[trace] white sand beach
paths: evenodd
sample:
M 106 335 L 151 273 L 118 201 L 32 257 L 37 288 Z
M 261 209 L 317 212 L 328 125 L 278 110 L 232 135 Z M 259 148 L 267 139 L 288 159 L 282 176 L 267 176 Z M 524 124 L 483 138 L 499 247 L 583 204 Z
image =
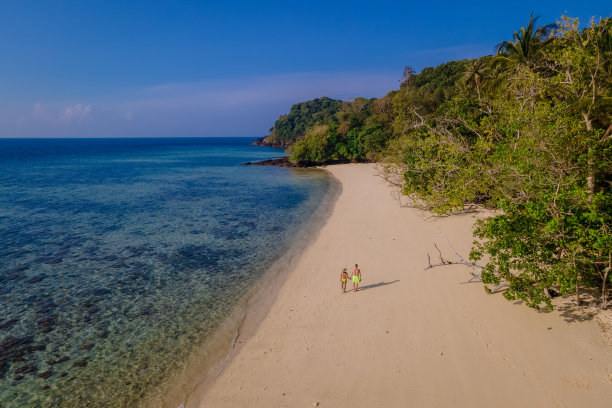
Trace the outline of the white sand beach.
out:
M 486 295 L 481 283 L 465 283 L 471 278 L 468 267 L 456 265 L 425 270 L 428 251 L 436 259 L 435 242 L 449 259 L 455 255 L 442 235 L 466 258 L 472 243 L 471 226 L 475 219 L 472 215 L 437 217 L 399 205 L 393 191 L 376 173 L 375 164 L 351 164 L 326 167 L 342 183 L 342 190 L 326 223 L 293 268 L 261 323 L 249 328 L 248 321 L 231 358 L 212 386 L 194 392 L 186 401 L 186 407 L 216 408 L 223 407 L 410 407 L 606 407 L 612 406 L 612 347 L 588 309 L 575 310 L 570 299 L 557 299 L 555 312 L 539 312 L 505 300 L 501 294 Z M 342 266 L 350 271 L 356 262 L 361 268 L 363 279 L 359 292 L 340 293 L 340 275 Z

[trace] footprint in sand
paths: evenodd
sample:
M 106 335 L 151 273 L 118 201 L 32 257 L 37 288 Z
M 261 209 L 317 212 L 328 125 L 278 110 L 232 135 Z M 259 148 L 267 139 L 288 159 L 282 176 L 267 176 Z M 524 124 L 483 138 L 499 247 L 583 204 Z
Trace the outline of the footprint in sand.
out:
M 592 389 L 592 386 L 587 379 L 575 377 L 565 377 L 564 376 L 563 381 L 572 386 L 583 389 L 588 389 L 586 390 Z

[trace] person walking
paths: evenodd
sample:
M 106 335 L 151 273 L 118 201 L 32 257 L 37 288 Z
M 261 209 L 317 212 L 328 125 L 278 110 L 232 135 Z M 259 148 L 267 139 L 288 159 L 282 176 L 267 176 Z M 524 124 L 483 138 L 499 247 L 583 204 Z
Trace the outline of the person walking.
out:
M 359 270 L 358 264 L 355 264 L 355 267 L 352 272 L 353 290 L 355 293 L 358 289 L 359 285 L 362 279 L 361 274 L 360 268 Z
M 341 284 L 342 292 L 345 293 L 346 291 L 347 282 L 349 277 L 346 268 L 343 268 L 342 270 L 340 280 L 341 278 Z

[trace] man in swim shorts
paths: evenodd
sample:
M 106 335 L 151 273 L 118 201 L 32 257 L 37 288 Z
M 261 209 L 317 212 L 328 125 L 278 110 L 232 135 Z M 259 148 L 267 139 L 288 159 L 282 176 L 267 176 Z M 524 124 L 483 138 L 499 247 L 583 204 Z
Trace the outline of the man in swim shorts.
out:
M 355 267 L 352 272 L 353 290 L 355 293 L 358 289 L 358 287 L 361 280 L 361 274 L 360 269 L 359 269 L 357 264 L 355 264 Z

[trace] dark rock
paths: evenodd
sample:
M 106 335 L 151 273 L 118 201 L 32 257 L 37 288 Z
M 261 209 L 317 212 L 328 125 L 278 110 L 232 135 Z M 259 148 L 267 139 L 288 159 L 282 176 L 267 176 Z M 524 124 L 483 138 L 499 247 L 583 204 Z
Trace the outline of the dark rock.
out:
M 18 339 L 18 338 L 9 337 L 0 343 L 0 351 L 7 350 L 9 350 L 27 341 L 27 338 Z
M 24 276 L 23 274 L 19 273 L 15 273 L 8 275 L 5 279 L 8 281 L 10 281 L 23 278 Z
M 42 274 L 43 275 L 39 275 L 25 281 L 27 283 L 32 284 L 37 283 L 45 279 L 46 277 L 46 275 Z
M 88 359 L 84 359 L 73 363 L 72 365 L 75 367 L 83 367 L 87 366 L 88 362 Z
M 41 329 L 41 333 L 48 333 L 54 330 L 53 329 L 52 327 L 44 327 Z
M 45 350 L 47 346 L 43 344 L 39 344 L 39 345 L 31 346 L 27 346 L 26 345 L 25 350 L 31 353 L 35 351 L 40 351 Z
M 284 156 L 279 158 L 269 159 L 256 162 L 247 162 L 242 165 L 251 165 L 268 166 L 289 167 L 287 168 L 296 167 L 305 167 L 302 165 L 294 163 L 289 160 L 289 156 Z
M 23 375 L 19 375 L 14 377 L 14 381 L 18 382 L 24 379 L 24 376 Z
M 130 264 L 131 267 L 135 269 L 142 269 L 146 267 L 147 266 L 143 263 L 136 261 Z
M 49 302 L 45 304 L 40 306 L 37 310 L 37 314 L 42 315 L 47 315 L 51 313 L 57 306 L 54 302 Z
M 108 289 L 103 288 L 93 289 L 92 294 L 93 296 L 97 296 L 102 297 L 107 295 L 111 293 L 112 292 Z
M 32 373 L 37 371 L 37 366 L 32 364 L 30 364 L 18 368 L 15 370 L 15 374 L 27 374 Z
M 26 353 L 28 345 L 34 340 L 30 337 L 19 338 L 13 337 L 9 337 L 4 340 L 0 342 L 0 361 L 9 362 L 17 362 L 23 360 L 23 355 Z
M 51 317 L 49 318 L 43 319 L 39 321 L 38 320 L 38 325 L 42 325 L 44 327 L 48 327 L 52 326 L 55 322 L 55 317 Z
M 54 365 L 62 363 L 70 360 L 70 358 L 66 356 L 63 356 L 56 360 L 51 360 L 47 361 L 47 364 L 50 365 Z
M 48 385 L 46 385 L 42 387 L 42 390 L 46 390 L 50 389 L 50 386 Z
M 60 377 L 65 377 L 69 374 L 66 372 L 64 372 L 60 374 Z
M 142 247 L 126 246 L 128 247 L 124 248 L 130 252 L 132 256 L 139 256 L 143 254 L 145 250 L 146 249 Z
M 250 165 L 273 166 L 293 168 L 297 167 L 300 168 L 312 167 L 321 165 L 334 164 L 359 163 L 368 161 L 360 159 L 346 160 L 329 160 L 324 163 L 304 162 L 300 162 L 294 163 L 289 160 L 289 156 L 283 156 L 283 157 L 271 159 L 264 160 L 257 162 L 250 162 L 242 163 L 242 165 Z
M 15 324 L 20 321 L 17 319 L 14 319 L 10 320 L 0 323 L 0 329 L 9 329 L 15 325 Z
M 288 147 L 292 144 L 290 142 L 274 143 L 269 142 L 267 138 L 268 137 L 261 137 L 250 144 L 256 146 L 261 146 L 279 148 L 283 148 L 283 149 Z
M 94 347 L 94 344 L 90 343 L 88 343 L 84 344 L 81 348 L 81 350 L 89 350 Z
M 62 247 L 62 248 L 67 249 L 73 248 L 76 247 L 81 247 L 82 245 L 80 241 L 76 239 L 72 240 L 67 240 L 63 242 Z
M 51 376 L 52 374 L 52 372 L 50 371 L 46 371 L 38 374 L 38 377 L 44 379 L 45 379 Z

